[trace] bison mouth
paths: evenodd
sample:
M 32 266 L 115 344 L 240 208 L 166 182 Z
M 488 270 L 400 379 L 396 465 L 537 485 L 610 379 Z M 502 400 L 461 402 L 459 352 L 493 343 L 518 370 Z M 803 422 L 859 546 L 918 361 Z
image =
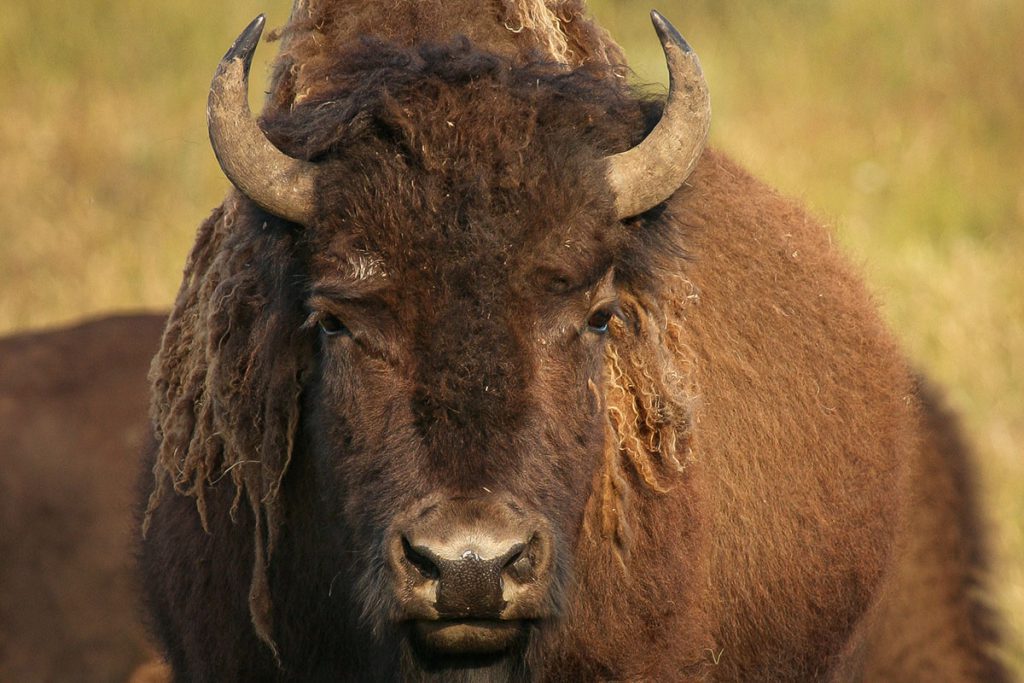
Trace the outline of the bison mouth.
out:
M 442 656 L 463 655 L 478 656 L 499 655 L 507 651 L 523 639 L 527 631 L 526 621 L 517 620 L 480 619 L 446 619 L 442 620 L 418 620 L 412 623 L 412 630 L 415 641 L 428 653 Z

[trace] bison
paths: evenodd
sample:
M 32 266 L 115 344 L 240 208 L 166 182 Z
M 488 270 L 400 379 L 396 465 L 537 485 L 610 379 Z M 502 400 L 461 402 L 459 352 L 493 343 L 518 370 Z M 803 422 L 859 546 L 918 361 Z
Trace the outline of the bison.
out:
M 146 370 L 158 346 L 165 319 L 164 315 L 111 317 L 56 331 L 26 333 L 0 340 L 0 565 L 0 681 L 122 681 L 153 655 L 142 622 L 131 546 L 138 453 L 148 437 Z
M 155 633 L 178 680 L 939 680 L 1000 680 L 989 616 L 971 589 L 981 556 L 960 450 L 943 419 L 924 422 L 920 389 L 862 285 L 814 219 L 705 145 L 710 108 L 697 56 L 664 17 L 652 14 L 672 78 L 665 103 L 639 95 L 597 64 L 571 69 L 541 60 L 515 60 L 466 40 L 408 45 L 366 38 L 302 66 L 307 90 L 288 107 L 271 107 L 258 126 L 247 109 L 248 69 L 264 20 L 254 20 L 225 55 L 210 90 L 210 140 L 235 190 L 201 227 L 151 372 L 155 446 L 147 456 L 140 566 Z

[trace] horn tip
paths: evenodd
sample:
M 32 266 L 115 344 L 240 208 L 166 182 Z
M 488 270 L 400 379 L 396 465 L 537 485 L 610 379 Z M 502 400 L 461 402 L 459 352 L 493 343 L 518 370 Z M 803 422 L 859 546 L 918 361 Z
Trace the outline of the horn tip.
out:
M 234 42 L 222 59 L 223 63 L 238 59 L 242 59 L 245 63 L 247 71 L 265 26 L 266 16 L 262 13 L 251 21 Z
M 663 45 L 667 43 L 671 43 L 679 47 L 683 52 L 688 53 L 692 52 L 692 49 L 688 43 L 678 31 L 661 13 L 656 10 L 651 10 L 651 19 L 657 33 Z

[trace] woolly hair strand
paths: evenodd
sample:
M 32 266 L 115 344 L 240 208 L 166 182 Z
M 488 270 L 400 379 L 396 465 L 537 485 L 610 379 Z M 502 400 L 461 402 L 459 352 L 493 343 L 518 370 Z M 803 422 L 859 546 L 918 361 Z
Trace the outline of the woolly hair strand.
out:
M 230 513 L 234 520 L 243 501 L 248 504 L 254 519 L 254 566 L 249 595 L 250 614 L 257 634 L 277 655 L 271 632 L 272 614 L 266 569 L 275 549 L 281 519 L 280 486 L 292 457 L 299 420 L 299 402 L 303 384 L 301 312 L 292 310 L 298 298 L 290 269 L 294 246 L 289 225 L 266 215 L 234 193 L 202 224 L 185 268 L 183 282 L 167 324 L 160 348 L 151 368 L 152 418 L 159 446 L 153 470 L 154 484 L 142 526 L 146 535 L 154 512 L 168 491 L 193 498 L 203 528 L 208 530 L 206 497 L 209 489 L 228 476 L 236 489 Z
M 598 499 L 599 528 L 603 536 L 610 539 L 616 554 L 625 567 L 632 535 L 628 517 L 633 482 L 660 494 L 670 491 L 669 481 L 681 474 L 692 457 L 691 426 L 694 388 L 685 384 L 687 375 L 679 370 L 674 359 L 685 357 L 678 331 L 668 328 L 655 304 L 623 294 L 621 305 L 626 321 L 613 320 L 611 343 L 606 347 L 604 381 L 606 412 L 606 434 L 603 469 L 599 489 L 591 494 Z M 627 470 L 632 470 L 636 477 L 628 477 Z

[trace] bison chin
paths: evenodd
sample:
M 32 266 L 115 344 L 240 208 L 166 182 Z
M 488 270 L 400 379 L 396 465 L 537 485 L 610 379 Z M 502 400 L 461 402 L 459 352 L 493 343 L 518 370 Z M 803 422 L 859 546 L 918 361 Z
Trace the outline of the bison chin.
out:
M 461 681 L 479 683 L 494 681 L 528 681 L 534 679 L 527 662 L 534 660 L 541 640 L 541 623 L 523 621 L 449 620 L 410 622 L 406 624 L 407 642 L 401 677 L 410 681 Z
M 469 620 L 452 620 L 418 621 L 413 623 L 413 638 L 425 652 L 441 655 L 498 655 L 506 652 L 523 636 L 525 626 L 522 621 L 511 621 L 467 619 Z

